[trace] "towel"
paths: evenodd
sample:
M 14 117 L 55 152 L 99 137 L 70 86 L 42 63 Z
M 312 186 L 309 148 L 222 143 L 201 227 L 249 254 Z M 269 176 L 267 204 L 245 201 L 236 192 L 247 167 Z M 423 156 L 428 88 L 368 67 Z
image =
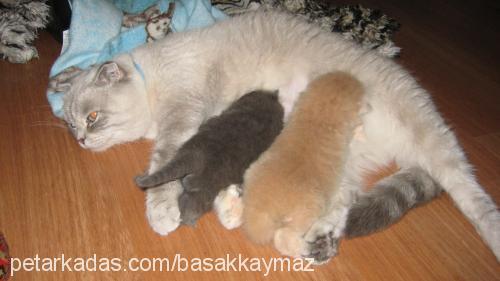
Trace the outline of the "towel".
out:
M 180 32 L 213 24 L 218 20 L 226 18 L 225 14 L 211 6 L 210 0 L 91 0 L 73 0 L 71 4 L 72 14 L 70 29 L 65 33 L 60 57 L 56 60 L 50 71 L 50 77 L 54 77 L 66 69 L 75 68 L 85 69 L 92 65 L 104 62 L 119 54 L 129 52 L 141 45 L 158 39 L 164 36 L 169 32 Z M 64 93 L 54 91 L 49 87 L 47 94 L 48 100 L 54 114 L 61 118 L 63 114 L 62 108 L 63 104 L 62 98 Z M 160 20 L 165 20 L 169 22 L 168 30 L 161 32 L 147 27 Z

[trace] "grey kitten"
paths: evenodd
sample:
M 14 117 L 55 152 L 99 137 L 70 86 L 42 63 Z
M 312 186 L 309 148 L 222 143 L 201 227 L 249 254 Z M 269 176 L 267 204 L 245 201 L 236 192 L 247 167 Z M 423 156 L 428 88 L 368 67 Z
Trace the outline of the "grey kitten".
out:
M 218 116 L 210 119 L 201 125 L 198 132 L 183 145 L 170 162 L 151 175 L 138 176 L 135 180 L 137 185 L 145 189 L 160 185 L 167 182 L 182 178 L 182 185 L 184 189 L 178 200 L 182 223 L 192 225 L 196 222 L 199 217 L 210 210 L 217 195 L 221 190 L 232 184 L 241 184 L 243 180 L 243 174 L 250 164 L 256 160 L 260 154 L 266 150 L 282 129 L 284 111 L 278 100 L 277 94 L 272 92 L 256 91 L 243 96 L 235 102 Z

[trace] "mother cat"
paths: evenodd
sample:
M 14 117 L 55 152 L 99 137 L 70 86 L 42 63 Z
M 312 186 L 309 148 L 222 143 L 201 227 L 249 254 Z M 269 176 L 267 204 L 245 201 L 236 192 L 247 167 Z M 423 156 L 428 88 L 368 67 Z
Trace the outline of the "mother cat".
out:
M 318 220 L 305 237 L 304 243 L 311 242 L 330 233 L 340 237 L 345 220 L 346 209 L 351 205 L 354 193 L 360 190 L 362 171 L 394 160 L 403 168 L 420 167 L 430 174 L 451 196 L 456 204 L 472 223 L 496 256 L 500 259 L 500 215 L 495 204 L 477 182 L 467 161 L 455 137 L 437 112 L 429 96 L 406 71 L 392 61 L 359 47 L 335 34 L 328 33 L 291 15 L 275 12 L 255 12 L 226 20 L 208 28 L 170 35 L 164 39 L 117 57 L 112 61 L 85 71 L 71 80 L 71 84 L 61 83 L 67 93 L 64 98 L 64 117 L 82 147 L 99 151 L 117 144 L 145 137 L 157 139 L 148 173 L 154 172 L 170 159 L 179 146 L 194 134 L 204 120 L 219 113 L 240 96 L 255 89 L 280 89 L 280 97 L 286 105 L 292 103 L 303 86 L 298 81 L 309 81 L 322 74 L 334 71 L 349 72 L 363 83 L 371 111 L 363 116 L 363 128 L 361 136 L 353 140 L 344 178 L 329 215 Z M 165 235 L 177 228 L 180 222 L 177 201 L 181 188 L 179 182 L 171 182 L 159 188 L 149 190 L 147 194 L 147 216 L 152 227 L 156 232 Z M 314 243 L 309 243 L 311 252 L 317 250 Z

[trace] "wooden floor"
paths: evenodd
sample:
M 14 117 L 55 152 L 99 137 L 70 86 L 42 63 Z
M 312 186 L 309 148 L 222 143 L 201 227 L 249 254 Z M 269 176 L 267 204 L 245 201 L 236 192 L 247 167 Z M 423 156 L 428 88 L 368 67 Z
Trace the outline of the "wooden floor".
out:
M 120 258 L 125 262 L 132 257 L 173 257 L 177 252 L 187 258 L 204 257 L 257 257 L 269 258 L 279 256 L 272 248 L 255 246 L 247 241 L 239 230 L 229 231 L 223 229 L 212 214 L 204 217 L 196 228 L 183 227 L 166 237 L 157 236 L 149 227 L 145 218 L 144 195 L 132 182 L 133 176 L 145 170 L 152 144 L 146 142 L 123 145 L 98 154 L 81 149 L 66 130 L 59 128 L 60 122 L 52 116 L 44 95 L 50 66 L 58 55 L 60 46 L 46 33 L 42 33 L 36 43 L 41 58 L 24 65 L 15 65 L 0 60 L 0 132 L 3 136 L 0 140 L 0 231 L 4 232 L 14 257 L 29 258 L 83 257 Z M 402 49 L 400 62 L 411 71 L 432 94 L 440 111 L 455 130 L 477 172 L 479 182 L 500 203 L 500 63 L 499 4 L 495 1 L 406 1 L 392 0 L 386 1 L 362 0 L 367 6 L 381 9 L 403 24 L 395 40 Z M 328 264 L 314 268 L 314 272 L 270 272 L 268 280 L 500 280 L 500 266 L 470 224 L 453 204 L 446 194 L 429 204 L 411 212 L 399 223 L 386 231 L 367 237 L 342 242 L 339 255 Z M 18 272 L 13 280 L 264 280 L 264 272 L 129 272 L 61 272 L 60 264 L 55 272 Z

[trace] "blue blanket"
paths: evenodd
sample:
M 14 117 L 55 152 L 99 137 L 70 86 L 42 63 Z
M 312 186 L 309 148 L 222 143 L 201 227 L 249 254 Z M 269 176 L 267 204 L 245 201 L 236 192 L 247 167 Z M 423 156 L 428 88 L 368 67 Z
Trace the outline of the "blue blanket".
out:
M 179 32 L 212 24 L 217 20 L 224 19 L 226 15 L 211 5 L 209 0 L 102 0 L 74 0 L 71 2 L 72 14 L 70 29 L 65 37 L 61 54 L 52 67 L 50 77 L 57 75 L 67 68 L 73 66 L 83 69 L 95 64 L 104 62 L 121 53 L 128 52 L 147 41 L 146 23 L 139 23 L 135 26 L 127 27 L 121 26 L 125 14 L 139 14 L 151 7 L 156 8 L 162 13 L 166 13 L 169 8 L 170 2 L 174 1 L 175 7 L 170 23 L 170 31 Z M 61 117 L 63 104 L 62 97 L 65 93 L 55 92 L 48 92 L 47 96 L 53 112 L 56 116 Z

